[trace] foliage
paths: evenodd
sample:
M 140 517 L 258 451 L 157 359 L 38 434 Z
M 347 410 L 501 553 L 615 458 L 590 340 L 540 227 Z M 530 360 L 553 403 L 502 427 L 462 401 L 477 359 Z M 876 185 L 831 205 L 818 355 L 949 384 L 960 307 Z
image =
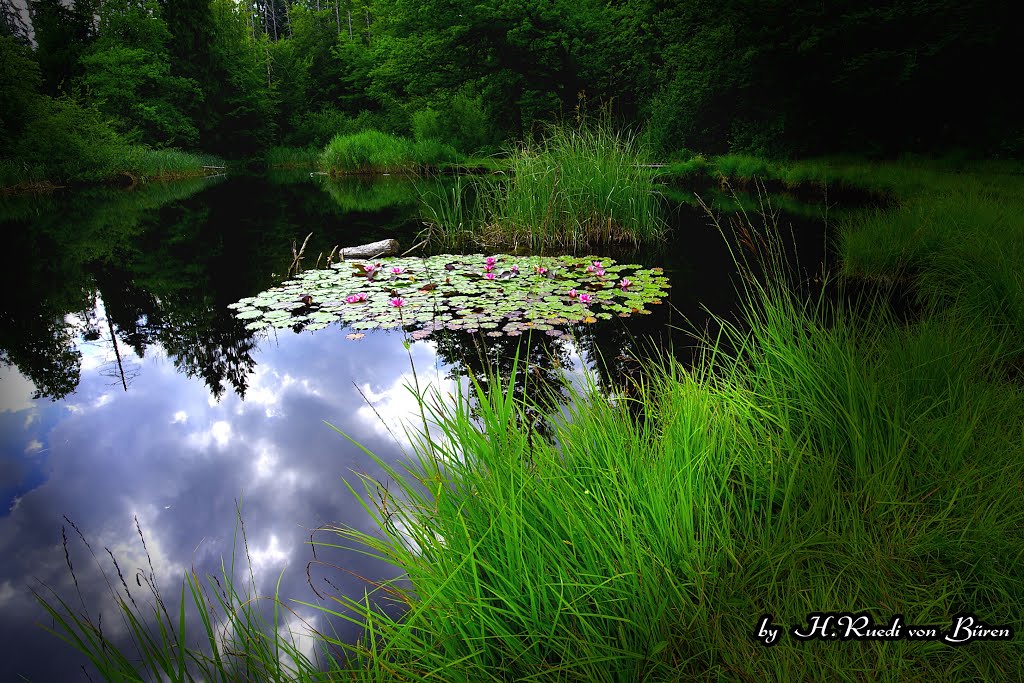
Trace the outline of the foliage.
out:
M 647 304 L 659 304 L 669 285 L 659 269 L 645 270 L 636 265 L 619 265 L 610 260 L 593 257 L 516 257 L 502 254 L 490 257 L 438 255 L 425 258 L 383 259 L 375 263 L 360 260 L 337 263 L 328 270 L 311 270 L 292 281 L 231 305 L 239 319 L 249 321 L 247 328 L 255 330 L 269 327 L 317 330 L 339 320 L 357 330 L 405 327 L 411 329 L 413 339 L 422 339 L 441 329 L 487 332 L 488 336 L 518 335 L 535 329 L 557 337 L 565 333 L 559 328 L 571 322 L 587 322 L 646 313 Z
M 139 3 L 126 0 L 107 0 L 101 5 L 99 37 L 80 61 L 84 69 L 83 86 L 101 111 L 118 123 L 119 130 L 131 141 L 138 141 L 157 146 L 190 146 L 196 143 L 198 135 L 196 128 L 183 112 L 185 103 L 201 96 L 194 81 L 171 75 L 168 47 L 171 38 L 155 0 Z
M 657 12 L 652 23 L 659 57 L 658 91 L 646 104 L 654 141 L 663 154 L 683 146 L 711 153 L 738 152 L 760 155 L 846 151 L 887 155 L 912 149 L 927 150 L 963 144 L 978 150 L 995 150 L 1019 135 L 1020 127 L 998 101 L 1002 87 L 989 66 L 1006 60 L 1012 40 L 1007 32 L 1007 16 L 980 3 L 968 4 L 942 0 L 925 4 L 902 0 L 889 0 L 866 8 L 849 0 L 825 4 L 803 1 L 786 3 L 731 1 L 716 3 L 699 2 L 670 5 Z M 973 96 L 964 98 L 948 80 L 951 74 L 971 74 Z
M 26 129 L 11 151 L 14 158 L 37 159 L 46 166 L 48 179 L 61 180 L 94 181 L 109 178 L 117 173 L 119 160 L 127 154 L 129 145 L 109 127 L 98 111 L 82 106 L 67 98 L 51 99 L 43 99 L 37 116 Z
M 736 153 L 766 157 L 849 151 L 891 156 L 905 151 L 1020 155 L 1024 132 L 993 64 L 1012 63 L 1012 17 L 975 2 L 889 0 L 867 9 L 849 0 L 824 5 L 810 1 L 751 3 L 746 0 L 666 4 L 640 0 L 604 4 L 595 0 L 487 0 L 468 6 L 436 1 L 376 0 L 364 5 L 306 1 L 239 3 L 229 0 L 79 0 L 67 6 L 58 0 L 30 2 L 40 94 L 75 97 L 84 107 L 98 107 L 121 133 L 154 146 L 183 145 L 233 157 L 257 157 L 272 145 L 325 146 L 333 136 L 368 129 L 440 142 L 468 154 L 495 149 L 502 140 L 526 138 L 553 121 L 580 114 L 591 102 L 606 109 L 619 125 L 646 127 L 644 138 L 664 160 L 683 148 L 707 154 Z M 970 74 L 951 86 L 951 73 Z M 960 83 L 973 84 L 966 97 Z
M 39 68 L 36 62 L 32 59 L 31 50 L 19 44 L 14 38 L 7 36 L 0 36 L 0 92 L 4 93 L 4 106 L 0 114 L 0 147 L 6 148 L 18 138 L 30 120 L 37 115 L 42 99 L 38 93 L 41 81 Z
M 386 118 L 368 110 L 363 110 L 354 116 L 331 107 L 326 107 L 320 110 L 297 114 L 292 121 L 292 130 L 285 135 L 285 139 L 291 144 L 314 147 L 322 150 L 336 135 L 351 135 L 367 130 L 384 130 L 388 128 Z
M 524 0 L 505 2 L 489 1 L 472 5 L 457 5 L 433 1 L 424 3 L 382 2 L 378 20 L 381 36 L 374 49 L 379 59 L 371 72 L 372 90 L 380 100 L 387 94 L 400 99 L 444 101 L 467 87 L 482 97 L 487 119 L 499 127 L 503 133 L 517 135 L 530 129 L 535 121 L 548 119 L 571 107 L 582 85 L 578 76 L 582 61 L 572 58 L 585 37 L 574 35 L 574 18 L 586 12 L 601 12 L 601 3 L 528 2 Z
M 200 137 L 203 148 L 212 152 L 237 158 L 257 155 L 270 145 L 273 139 L 275 98 L 269 61 L 270 57 L 266 36 L 255 38 L 246 18 L 232 0 L 210 0 L 212 42 L 204 49 L 210 61 L 210 80 L 203 92 L 204 102 L 199 119 L 203 125 Z
M 406 139 L 374 130 L 367 130 L 349 135 L 336 135 L 326 147 L 320 158 L 320 165 L 331 174 L 349 173 L 388 172 L 414 170 L 421 166 L 454 161 L 458 156 L 450 146 L 430 140 L 413 143 Z
M 95 17 L 98 12 L 99 0 L 84 0 L 72 3 L 64 3 L 59 0 L 35 0 L 30 3 L 32 25 L 36 47 L 35 54 L 42 76 L 42 93 L 54 97 L 73 92 L 72 85 L 82 73 L 80 59 L 95 38 Z
M 485 113 L 481 96 L 472 97 L 464 93 L 460 93 L 435 105 L 429 106 L 414 113 L 411 118 L 411 125 L 414 137 L 419 142 L 431 140 L 450 145 L 463 154 L 475 154 L 494 143 L 494 135 Z

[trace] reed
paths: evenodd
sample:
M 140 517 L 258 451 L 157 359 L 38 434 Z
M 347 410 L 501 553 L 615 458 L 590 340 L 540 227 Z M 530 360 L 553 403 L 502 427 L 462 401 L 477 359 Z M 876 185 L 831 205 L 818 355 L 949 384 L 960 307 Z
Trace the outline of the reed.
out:
M 432 233 L 441 237 L 446 245 L 471 242 L 493 246 L 541 248 L 553 246 L 572 248 L 615 242 L 639 243 L 663 238 L 666 230 L 661 197 L 651 182 L 651 172 L 645 166 L 646 156 L 636 137 L 613 131 L 607 124 L 579 128 L 553 127 L 540 141 L 527 141 L 515 148 L 506 159 L 501 181 L 495 182 L 489 178 L 477 178 L 467 182 L 474 186 L 471 193 L 456 193 L 472 196 L 473 206 L 461 207 L 452 202 L 456 195 L 444 195 L 444 210 L 438 211 L 439 202 L 429 203 L 426 210 Z
M 435 166 L 441 163 L 456 161 L 457 153 L 449 146 L 433 141 L 414 142 L 374 130 L 366 130 L 355 134 L 335 136 L 326 146 L 319 159 L 321 167 L 332 175 L 351 173 L 386 173 L 413 172 L 424 166 Z

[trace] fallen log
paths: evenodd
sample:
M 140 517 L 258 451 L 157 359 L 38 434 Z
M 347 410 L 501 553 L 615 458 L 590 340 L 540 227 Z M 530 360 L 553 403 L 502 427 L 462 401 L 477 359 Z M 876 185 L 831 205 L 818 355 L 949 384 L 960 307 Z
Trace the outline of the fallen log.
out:
M 361 258 L 373 258 L 391 255 L 397 253 L 399 248 L 399 242 L 395 239 L 387 239 L 367 244 L 340 249 L 339 253 L 342 259 Z

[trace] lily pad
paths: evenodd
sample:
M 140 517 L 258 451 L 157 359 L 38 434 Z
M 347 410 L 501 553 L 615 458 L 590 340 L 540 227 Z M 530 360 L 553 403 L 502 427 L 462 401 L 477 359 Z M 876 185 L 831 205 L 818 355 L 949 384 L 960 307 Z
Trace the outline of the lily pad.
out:
M 494 255 L 493 272 L 507 277 L 485 279 L 486 255 L 447 255 L 348 261 L 325 270 L 310 270 L 279 286 L 231 304 L 236 317 L 247 322 L 247 329 L 294 327 L 298 329 L 321 329 L 337 321 L 356 330 L 404 328 L 416 339 L 424 339 L 440 329 L 460 329 L 472 332 L 483 331 L 492 336 L 516 336 L 531 328 L 560 337 L 564 325 L 610 319 L 614 315 L 649 314 L 648 306 L 660 304 L 670 285 L 660 269 L 646 269 L 634 264 L 618 264 L 604 257 Z M 589 292 L 590 301 L 583 306 L 569 291 Z M 365 300 L 357 304 L 345 303 L 347 298 L 365 294 Z M 376 266 L 375 274 L 367 278 L 366 266 Z M 623 277 L 631 283 L 625 289 L 617 284 Z M 402 268 L 401 275 L 392 276 L 392 268 Z

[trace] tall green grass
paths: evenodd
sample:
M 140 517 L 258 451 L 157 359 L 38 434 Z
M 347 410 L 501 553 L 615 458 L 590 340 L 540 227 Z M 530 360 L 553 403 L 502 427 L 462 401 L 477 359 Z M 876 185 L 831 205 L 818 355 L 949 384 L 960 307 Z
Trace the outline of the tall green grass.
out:
M 902 278 L 912 283 L 921 303 L 928 306 L 968 308 L 977 315 L 990 317 L 1014 332 L 1020 345 L 1024 347 L 1024 224 L 1024 178 L 1018 175 L 1002 174 L 973 175 L 947 174 L 929 182 L 928 189 L 906 198 L 895 210 L 869 212 L 852 216 L 844 227 L 840 249 L 845 271 L 852 276 L 879 279 Z
M 117 166 L 125 172 L 142 179 L 166 179 L 214 173 L 225 166 L 225 161 L 213 155 L 191 153 L 173 149 L 153 149 L 133 144 L 126 152 Z
M 373 481 L 360 497 L 387 535 L 383 538 L 346 527 L 336 529 L 344 544 L 365 548 L 405 569 L 408 587 L 388 586 L 407 607 L 401 619 L 390 619 L 347 599 L 346 606 L 366 619 L 369 630 L 356 652 L 360 680 L 859 680 L 1011 680 L 1024 675 L 1021 641 L 976 643 L 963 649 L 923 642 L 801 643 L 784 634 L 779 644 L 765 649 L 750 638 L 762 614 L 787 627 L 803 624 L 811 611 L 867 611 L 882 625 L 898 612 L 911 624 L 949 624 L 952 613 L 974 610 L 985 623 L 1017 627 L 1024 591 L 1017 564 L 1024 556 L 1020 432 L 1024 403 L 1021 389 L 988 379 L 1005 340 L 977 334 L 972 319 L 929 320 L 906 332 L 875 302 L 865 320 L 818 299 L 809 304 L 780 284 L 748 280 L 747 332 L 722 322 L 732 355 L 711 344 L 701 364 L 687 369 L 666 361 L 639 388 L 638 410 L 591 392 L 575 396 L 567 418 L 556 422 L 552 443 L 522 427 L 525 404 L 512 386 L 475 396 L 479 410 L 438 398 L 425 406 L 441 437 L 422 437 L 409 472 L 388 471 L 401 484 L 400 507 L 375 508 Z
M 459 175 L 450 181 L 444 178 L 435 178 L 432 186 L 420 194 L 420 212 L 422 221 L 426 227 L 421 235 L 434 247 L 453 250 L 474 243 L 483 245 L 481 229 L 486 220 L 486 213 L 482 201 L 481 190 L 489 180 Z
M 538 248 L 546 246 L 575 247 L 621 241 L 636 243 L 663 238 L 666 226 L 662 213 L 661 199 L 651 182 L 650 170 L 644 167 L 647 157 L 635 136 L 613 131 L 607 124 L 578 128 L 554 127 L 539 141 L 527 141 L 515 148 L 505 161 L 506 175 L 501 183 L 478 182 L 477 192 L 482 210 L 470 209 L 476 227 L 468 231 L 462 221 L 451 223 L 431 221 L 433 232 L 452 245 L 470 234 L 478 242 L 493 245 Z M 449 216 L 461 217 L 466 211 L 453 204 L 441 210 Z M 432 207 L 434 218 L 444 218 L 436 208 Z
M 330 174 L 361 173 L 390 173 L 414 171 L 423 166 L 435 166 L 441 163 L 457 161 L 458 156 L 454 149 L 447 145 L 433 140 L 413 142 L 403 138 L 373 130 L 366 130 L 359 133 L 335 136 L 327 145 L 320 156 L 320 166 Z

